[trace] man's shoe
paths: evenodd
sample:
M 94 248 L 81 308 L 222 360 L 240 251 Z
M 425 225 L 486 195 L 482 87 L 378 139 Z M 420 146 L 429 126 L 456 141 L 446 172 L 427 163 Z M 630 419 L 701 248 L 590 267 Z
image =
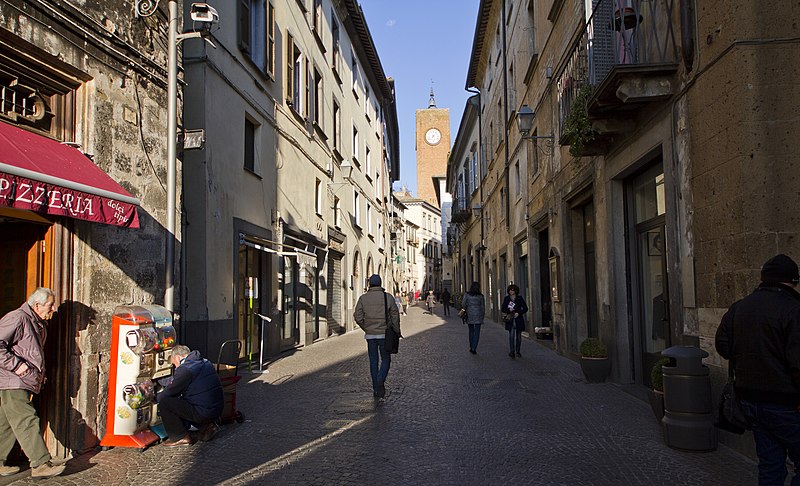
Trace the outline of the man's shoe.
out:
M 8 466 L 2 465 L 4 466 L 0 466 L 0 476 L 10 476 L 16 474 L 20 472 L 20 468 L 16 466 Z
M 522 356 L 520 352 L 517 352 L 516 355 L 517 357 L 521 358 Z
M 470 353 L 474 354 L 478 354 L 477 353 L 475 349 L 470 349 Z
M 31 477 L 38 478 L 44 478 L 57 476 L 63 473 L 66 468 L 66 465 L 53 465 L 51 460 L 36 467 L 32 468 Z
M 169 447 L 181 446 L 188 445 L 192 445 L 194 442 L 190 434 L 187 433 L 184 437 L 173 441 L 172 440 L 168 440 L 163 443 L 164 446 Z
M 377 397 L 380 398 L 384 398 L 386 394 L 386 390 L 384 382 L 379 382 L 377 390 Z
M 515 354 L 513 352 L 509 352 L 511 353 L 507 353 L 509 354 L 507 355 L 513 359 L 515 358 Z
M 212 423 L 206 425 L 199 431 L 198 435 L 198 439 L 203 442 L 207 442 L 213 439 L 213 438 L 219 431 L 219 426 L 212 422 Z

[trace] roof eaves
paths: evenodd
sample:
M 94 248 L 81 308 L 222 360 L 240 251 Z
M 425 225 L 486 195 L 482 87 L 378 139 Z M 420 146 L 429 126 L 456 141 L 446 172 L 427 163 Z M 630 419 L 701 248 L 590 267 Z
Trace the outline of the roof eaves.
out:
M 481 0 L 478 12 L 469 66 L 465 88 L 475 87 L 478 67 L 481 58 L 486 31 L 487 26 L 493 4 L 493 0 Z
M 393 96 L 374 43 L 368 27 L 361 7 L 356 0 L 343 0 L 348 13 L 348 24 L 353 28 L 361 46 L 365 57 L 370 69 L 372 76 L 380 89 L 384 102 L 391 100 Z

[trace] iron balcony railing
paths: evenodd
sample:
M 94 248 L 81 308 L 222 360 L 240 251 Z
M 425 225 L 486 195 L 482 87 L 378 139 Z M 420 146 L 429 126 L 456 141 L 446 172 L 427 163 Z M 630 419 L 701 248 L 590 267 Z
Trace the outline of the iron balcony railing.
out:
M 465 197 L 454 197 L 453 200 L 451 212 L 451 218 L 453 222 L 457 223 L 461 223 L 465 222 L 469 219 L 471 215 L 471 211 L 469 199 Z
M 573 102 L 583 88 L 592 90 L 602 83 L 615 67 L 622 66 L 675 63 L 678 58 L 674 20 L 677 2 L 673 0 L 592 0 L 593 9 L 589 18 L 569 52 L 568 59 L 558 77 L 559 134 L 562 135 L 563 122 L 571 110 Z

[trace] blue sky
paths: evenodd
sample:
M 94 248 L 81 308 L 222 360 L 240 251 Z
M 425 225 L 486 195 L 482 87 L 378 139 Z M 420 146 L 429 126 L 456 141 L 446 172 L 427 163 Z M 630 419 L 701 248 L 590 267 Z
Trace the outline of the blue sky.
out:
M 416 194 L 415 110 L 427 108 L 432 79 L 437 107 L 450 109 L 451 144 L 456 134 L 465 103 L 470 94 L 464 90 L 478 8 L 480 0 L 360 0 L 369 29 L 377 48 L 386 76 L 395 78 L 400 132 L 400 151 L 401 165 L 400 182 Z

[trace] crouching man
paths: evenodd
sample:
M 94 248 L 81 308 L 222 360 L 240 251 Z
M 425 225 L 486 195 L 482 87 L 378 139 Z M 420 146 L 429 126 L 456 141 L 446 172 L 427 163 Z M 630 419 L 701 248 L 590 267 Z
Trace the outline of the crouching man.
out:
M 189 434 L 187 424 L 193 424 L 199 427 L 198 438 L 202 441 L 210 440 L 219 428 L 214 422 L 222 413 L 224 400 L 222 386 L 212 363 L 201 357 L 199 351 L 191 351 L 187 346 L 177 345 L 172 349 L 171 363 L 176 367 L 172 381 L 157 397 L 158 409 L 168 437 L 165 446 L 192 445 L 195 439 Z

